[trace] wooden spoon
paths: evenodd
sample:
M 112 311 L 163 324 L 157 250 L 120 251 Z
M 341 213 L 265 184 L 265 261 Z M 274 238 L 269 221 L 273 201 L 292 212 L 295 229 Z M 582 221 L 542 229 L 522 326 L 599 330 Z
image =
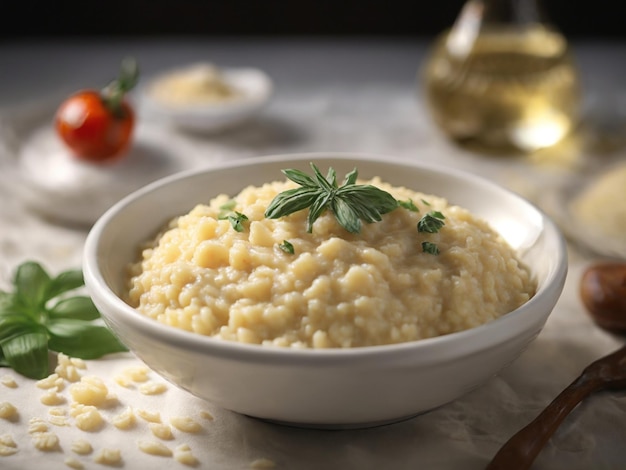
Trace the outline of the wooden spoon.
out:
M 626 345 L 615 352 L 595 361 L 585 368 L 580 376 L 566 388 L 529 424 L 518 432 L 501 448 L 485 470 L 522 470 L 530 467 L 541 450 L 568 414 L 573 409 L 585 398 L 591 394 L 601 390 L 626 388 Z

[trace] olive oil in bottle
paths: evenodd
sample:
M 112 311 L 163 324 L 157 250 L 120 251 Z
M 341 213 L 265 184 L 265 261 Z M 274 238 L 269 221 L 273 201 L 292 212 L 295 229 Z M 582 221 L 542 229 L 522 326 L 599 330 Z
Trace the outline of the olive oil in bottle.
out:
M 438 38 L 424 66 L 422 79 L 428 107 L 436 124 L 453 140 L 486 149 L 529 152 L 556 144 L 572 131 L 579 119 L 580 87 L 577 70 L 570 54 L 567 41 L 561 33 L 542 20 L 535 0 L 469 0 L 453 27 Z

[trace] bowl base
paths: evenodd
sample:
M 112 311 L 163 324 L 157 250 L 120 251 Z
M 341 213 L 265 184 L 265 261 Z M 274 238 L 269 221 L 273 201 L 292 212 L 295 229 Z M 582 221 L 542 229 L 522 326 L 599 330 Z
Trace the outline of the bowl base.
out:
M 284 421 L 257 417 L 246 415 L 250 418 L 266 422 L 267 423 L 284 426 L 308 429 L 331 430 L 351 430 L 371 428 L 384 426 L 398 423 L 412 419 L 427 412 L 426 411 L 406 416 L 385 420 L 369 422 L 347 423 L 304 423 Z

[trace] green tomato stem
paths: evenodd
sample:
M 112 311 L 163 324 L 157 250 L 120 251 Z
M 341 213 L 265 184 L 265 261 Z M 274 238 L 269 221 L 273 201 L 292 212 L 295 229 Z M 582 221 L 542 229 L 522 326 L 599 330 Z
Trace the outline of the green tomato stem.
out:
M 122 106 L 122 102 L 126 94 L 135 87 L 139 79 L 139 68 L 136 60 L 131 57 L 127 57 L 122 61 L 118 78 L 110 82 L 101 92 L 102 99 L 105 105 L 111 112 L 115 116 L 121 118 L 125 117 Z

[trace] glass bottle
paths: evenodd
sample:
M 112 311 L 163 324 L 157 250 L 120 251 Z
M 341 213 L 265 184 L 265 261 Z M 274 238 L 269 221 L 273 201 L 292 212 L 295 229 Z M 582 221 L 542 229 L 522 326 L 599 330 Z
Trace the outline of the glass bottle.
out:
M 581 93 L 578 73 L 570 53 L 566 39 L 555 27 L 547 22 L 537 0 L 468 0 L 454 24 L 437 39 L 423 68 L 423 85 L 429 109 L 436 124 L 453 140 L 486 149 L 529 152 L 556 144 L 569 134 L 578 123 Z

